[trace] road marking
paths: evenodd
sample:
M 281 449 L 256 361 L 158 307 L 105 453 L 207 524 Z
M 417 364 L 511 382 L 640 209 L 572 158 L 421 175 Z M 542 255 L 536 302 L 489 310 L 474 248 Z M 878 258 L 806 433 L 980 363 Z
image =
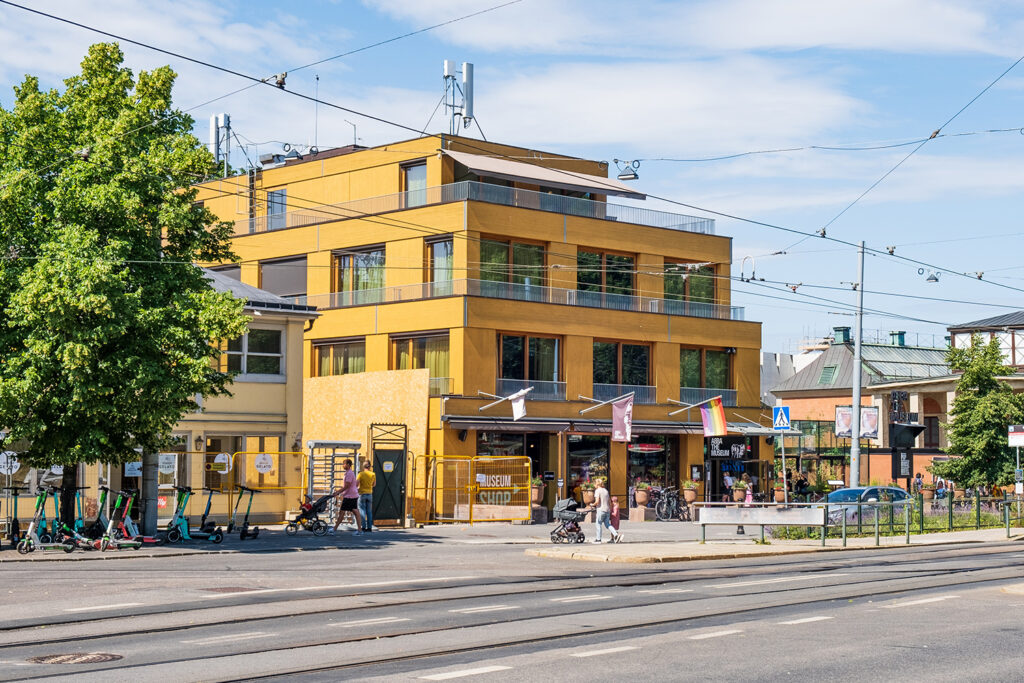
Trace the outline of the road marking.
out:
M 611 599 L 612 596 L 602 595 L 586 595 L 584 596 L 573 596 L 558 598 L 553 598 L 549 601 L 564 603 L 569 603 L 589 601 Z
M 918 605 L 939 602 L 951 599 L 956 599 L 960 597 L 955 595 L 948 596 L 942 596 L 922 599 L 880 606 L 882 609 L 890 609 Z
M 439 577 L 360 583 L 362 584 L 347 584 L 265 589 L 261 589 L 239 593 L 216 594 L 201 596 L 205 599 L 219 599 L 229 597 L 248 596 L 284 592 L 300 592 L 322 590 L 369 588 L 407 584 L 434 583 L 449 581 L 474 579 L 479 578 L 474 576 L 454 576 L 450 577 Z
M 837 577 L 848 575 L 844 573 L 830 573 L 826 574 L 820 574 L 804 576 L 780 577 L 771 579 L 767 579 L 723 584 L 714 584 L 706 586 L 708 588 L 730 588 L 751 586 L 805 580 L 811 580 L 824 577 Z
M 639 590 L 638 593 L 651 594 L 658 594 L 681 593 L 686 593 L 693 592 L 693 589 L 682 589 L 676 588 L 674 589 L 657 589 Z
M 270 637 L 278 635 L 274 633 L 256 632 L 248 632 L 250 633 L 233 634 L 211 637 L 203 639 L 185 640 L 179 641 L 184 644 L 197 644 L 202 645 L 217 644 L 252 639 Z
M 742 633 L 742 630 L 733 629 L 731 630 L 725 630 L 689 636 L 688 639 L 695 640 L 700 640 L 725 636 Z
M 780 625 L 795 625 L 815 622 L 833 619 L 835 617 L 827 616 L 813 616 L 815 617 L 810 617 L 793 620 L 789 621 L 779 622 Z
M 570 656 L 581 658 L 610 654 L 639 649 L 638 647 L 630 646 L 622 646 L 607 649 L 575 653 Z
M 328 625 L 333 627 L 350 628 L 361 626 L 410 621 L 410 618 L 386 617 L 380 618 L 368 619 L 345 622 L 329 624 Z
M 78 612 L 102 610 L 136 606 L 142 605 L 144 603 L 122 603 L 118 604 L 101 605 L 89 607 L 67 608 L 63 611 L 70 612 Z
M 485 606 L 454 609 L 448 611 L 452 613 L 472 614 L 485 612 L 509 610 L 519 608 L 518 606 L 506 605 L 491 605 L 489 606 Z
M 430 680 L 437 681 L 446 680 L 468 676 L 477 675 L 505 670 L 511 669 L 512 667 L 496 665 L 490 666 L 444 673 L 430 675 L 421 677 L 421 680 Z

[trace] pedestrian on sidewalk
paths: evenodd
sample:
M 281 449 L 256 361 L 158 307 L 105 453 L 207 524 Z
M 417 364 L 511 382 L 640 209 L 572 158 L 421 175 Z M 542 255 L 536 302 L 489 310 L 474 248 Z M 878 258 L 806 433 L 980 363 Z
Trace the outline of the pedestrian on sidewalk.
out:
M 349 458 L 345 458 L 342 463 L 344 474 L 342 487 L 336 490 L 333 494 L 335 498 L 341 498 L 341 503 L 334 527 L 330 530 L 330 534 L 335 534 L 346 512 L 351 512 L 356 516 L 357 525 L 354 535 L 361 535 L 362 519 L 358 508 L 359 496 L 356 476 L 352 469 L 353 461 Z
M 611 542 L 616 543 L 621 541 L 622 535 L 611 526 L 610 519 L 611 506 L 609 493 L 605 486 L 605 481 L 601 478 L 595 479 L 594 503 L 592 507 L 595 511 L 595 525 L 596 527 L 595 538 L 592 542 L 598 544 L 602 543 L 602 534 L 603 528 L 607 527 L 612 535 Z
M 362 516 L 362 531 L 367 532 L 372 532 L 373 528 L 373 489 L 375 485 L 375 475 L 371 462 L 367 460 L 363 462 L 362 471 L 357 475 L 358 491 L 359 495 L 358 502 L 358 509 Z
M 741 479 L 746 485 L 744 501 L 744 507 L 750 507 L 753 501 L 753 486 L 752 481 L 748 473 L 744 472 L 741 477 Z M 744 526 L 740 525 L 737 529 L 737 534 L 741 535 L 745 534 Z
M 620 519 L 620 508 L 617 496 L 610 496 L 610 523 L 612 528 L 617 532 L 619 531 Z
M 729 502 L 731 495 L 731 490 L 734 484 L 734 480 L 729 471 L 724 471 L 723 476 L 724 492 L 722 498 L 722 502 Z

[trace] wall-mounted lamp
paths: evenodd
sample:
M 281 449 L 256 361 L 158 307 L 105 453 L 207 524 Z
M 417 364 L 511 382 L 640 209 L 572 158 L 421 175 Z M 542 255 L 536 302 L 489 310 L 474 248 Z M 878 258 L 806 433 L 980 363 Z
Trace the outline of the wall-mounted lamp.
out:
M 199 434 L 194 439 L 195 450 L 198 451 L 202 450 L 205 442 L 203 435 Z

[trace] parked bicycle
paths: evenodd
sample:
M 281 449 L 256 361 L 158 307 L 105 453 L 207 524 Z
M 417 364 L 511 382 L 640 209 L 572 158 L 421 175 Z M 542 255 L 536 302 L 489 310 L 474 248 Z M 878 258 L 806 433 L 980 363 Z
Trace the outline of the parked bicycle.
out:
M 692 518 L 689 505 L 680 500 L 679 491 L 677 487 L 665 487 L 661 493 L 661 497 L 655 506 L 655 512 L 656 516 L 659 521 L 679 520 L 680 521 L 692 521 Z

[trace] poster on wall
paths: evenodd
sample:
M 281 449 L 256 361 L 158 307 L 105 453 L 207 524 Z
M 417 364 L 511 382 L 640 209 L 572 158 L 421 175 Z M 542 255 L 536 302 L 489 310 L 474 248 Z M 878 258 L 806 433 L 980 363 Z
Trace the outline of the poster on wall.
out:
M 860 410 L 860 435 L 862 439 L 878 439 L 879 419 L 879 408 L 872 406 L 862 406 Z M 852 406 L 835 406 L 835 436 L 843 438 L 852 438 Z

